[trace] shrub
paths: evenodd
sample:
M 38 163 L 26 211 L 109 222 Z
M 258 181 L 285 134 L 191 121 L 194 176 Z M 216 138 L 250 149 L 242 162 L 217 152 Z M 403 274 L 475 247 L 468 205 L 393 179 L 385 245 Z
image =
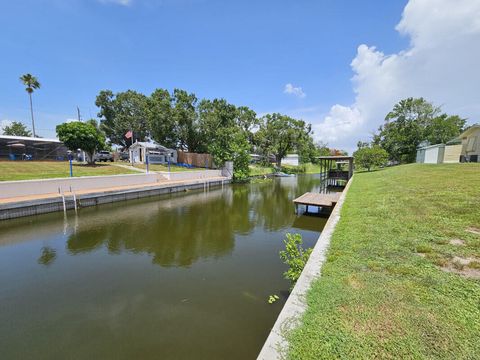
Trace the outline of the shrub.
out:
M 313 249 L 312 248 L 304 249 L 302 246 L 303 242 L 300 234 L 294 234 L 286 233 L 286 239 L 284 239 L 285 246 L 285 250 L 280 251 L 280 257 L 286 265 L 290 268 L 283 274 L 286 279 L 290 280 L 292 283 L 291 289 L 293 287 L 300 276 L 303 269 L 306 264 L 311 253 Z

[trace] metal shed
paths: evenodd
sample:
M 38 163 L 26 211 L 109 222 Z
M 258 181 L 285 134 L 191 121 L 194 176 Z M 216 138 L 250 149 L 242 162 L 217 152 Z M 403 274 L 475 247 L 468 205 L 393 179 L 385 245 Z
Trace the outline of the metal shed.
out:
M 436 164 L 443 163 L 445 148 L 445 144 L 438 144 L 434 145 L 423 146 L 418 148 L 417 149 L 416 163 L 425 163 Z

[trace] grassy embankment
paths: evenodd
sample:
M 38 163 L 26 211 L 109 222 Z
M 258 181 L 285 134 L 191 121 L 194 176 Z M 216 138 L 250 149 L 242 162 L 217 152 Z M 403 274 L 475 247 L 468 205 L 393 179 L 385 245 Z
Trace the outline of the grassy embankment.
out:
M 331 359 L 410 358 L 474 359 L 480 356 L 480 164 L 461 164 L 427 165 L 412 164 L 377 171 L 356 174 L 341 213 L 341 218 L 333 235 L 331 244 L 321 277 L 314 282 L 307 296 L 308 308 L 302 320 L 302 325 L 288 335 L 290 346 L 288 357 L 292 359 Z
M 31 179 L 39 179 L 56 178 L 69 177 L 70 175 L 68 162 L 14 161 L 2 161 L 0 164 L 0 181 L 26 180 Z M 124 168 L 115 166 L 110 164 L 98 164 L 91 166 L 80 164 L 73 164 L 73 173 L 74 177 L 87 176 L 113 175 L 138 173 Z
M 320 172 L 320 166 L 316 164 L 308 163 L 297 166 L 290 165 L 286 165 L 282 166 L 282 171 L 289 173 L 293 173 L 312 174 Z M 271 174 L 275 172 L 274 167 L 268 167 L 257 165 L 250 165 L 250 176 L 258 176 Z

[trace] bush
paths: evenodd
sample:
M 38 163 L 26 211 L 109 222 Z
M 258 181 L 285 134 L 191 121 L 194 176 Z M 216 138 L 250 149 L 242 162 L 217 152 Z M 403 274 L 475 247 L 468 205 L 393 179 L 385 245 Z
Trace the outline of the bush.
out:
M 286 279 L 290 280 L 292 283 L 291 289 L 293 287 L 300 276 L 307 261 L 313 249 L 312 248 L 304 249 L 302 246 L 303 242 L 302 238 L 300 234 L 294 234 L 286 233 L 286 239 L 284 239 L 285 246 L 285 250 L 280 251 L 279 255 L 285 264 L 289 266 L 289 269 L 283 274 Z

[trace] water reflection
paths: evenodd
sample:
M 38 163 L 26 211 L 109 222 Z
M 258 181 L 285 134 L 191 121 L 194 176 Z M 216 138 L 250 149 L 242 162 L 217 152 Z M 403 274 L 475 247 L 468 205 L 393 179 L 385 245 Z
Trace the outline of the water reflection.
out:
M 313 246 L 326 219 L 310 216 L 295 216 L 292 199 L 308 191 L 315 191 L 319 185 L 318 177 L 277 178 L 265 183 L 228 186 L 208 192 L 197 191 L 80 209 L 77 217 L 72 210 L 64 223 L 62 212 L 0 223 L 0 324 L 12 324 L 0 327 L 0 346 L 3 358 L 74 358 L 155 359 L 244 359 L 255 358 L 284 302 L 289 284 L 282 276 L 285 268 L 278 255 L 286 232 L 300 232 L 307 246 Z M 280 300 L 272 306 L 266 302 L 269 294 L 280 294 Z
M 42 247 L 40 256 L 38 259 L 38 263 L 47 266 L 51 265 L 57 257 L 56 250 L 50 247 L 46 246 Z

